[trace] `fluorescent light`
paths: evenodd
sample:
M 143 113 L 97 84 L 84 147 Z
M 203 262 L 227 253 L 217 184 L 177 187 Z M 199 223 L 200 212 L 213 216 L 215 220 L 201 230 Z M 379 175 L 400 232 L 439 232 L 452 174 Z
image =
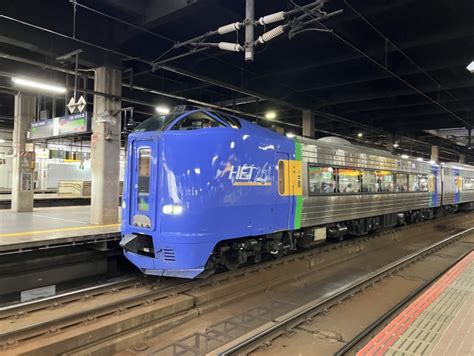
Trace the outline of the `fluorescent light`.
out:
M 474 73 L 474 61 L 473 61 L 465 68 L 468 70 L 472 73 Z
M 436 162 L 434 160 L 430 160 L 429 163 L 432 164 L 436 164 Z
M 420 161 L 423 161 L 423 158 L 419 157 L 415 160 L 422 162 Z
M 363 133 L 362 132 L 358 132 L 360 133 L 357 133 L 357 137 L 362 138 L 363 137 Z
M 11 81 L 17 85 L 48 91 L 56 93 L 64 93 L 66 92 L 66 88 L 55 85 L 42 82 L 13 77 Z
M 166 115 L 167 114 L 169 114 L 170 110 L 170 108 L 165 106 L 158 106 L 155 108 L 158 113 Z
M 285 135 L 289 138 L 293 138 L 297 136 L 293 133 L 291 132 L 290 132 Z
M 276 112 L 274 111 L 270 111 L 265 114 L 265 118 L 269 120 L 272 120 L 276 118 Z
M 4 143 L 7 141 L 4 139 L 0 139 L 0 143 Z
M 409 156 L 405 154 L 403 154 L 402 153 L 401 158 L 405 159 L 409 159 Z
M 394 148 L 398 148 L 399 147 L 399 143 L 397 142 L 396 141 L 393 145 Z

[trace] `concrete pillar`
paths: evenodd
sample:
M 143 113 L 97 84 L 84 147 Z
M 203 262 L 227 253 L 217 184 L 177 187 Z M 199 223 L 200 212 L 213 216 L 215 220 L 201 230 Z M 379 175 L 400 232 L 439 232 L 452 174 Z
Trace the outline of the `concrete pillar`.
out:
M 306 137 L 315 137 L 315 132 L 314 134 L 315 126 L 315 116 L 313 111 L 309 110 L 304 110 L 303 113 L 303 118 L 302 120 L 303 124 L 303 128 L 302 135 Z
M 119 189 L 120 151 L 120 141 L 121 123 L 119 110 L 121 109 L 121 101 L 116 99 L 109 98 L 102 96 L 94 95 L 94 105 L 91 144 L 91 160 L 92 176 L 91 199 L 91 224 L 109 224 L 118 223 Z M 121 90 L 122 74 L 120 70 L 109 67 L 101 67 L 96 70 L 95 78 L 94 91 L 120 96 Z
M 461 154 L 459 159 L 459 163 L 465 164 L 465 158 L 466 158 L 464 154 Z
M 396 148 L 395 150 L 394 143 L 395 143 L 395 139 L 393 135 L 389 135 L 387 138 L 387 142 L 385 146 L 388 151 L 393 154 L 395 154 Z
M 31 128 L 31 123 L 35 120 L 36 112 L 36 96 L 29 94 L 20 93 L 15 96 L 14 117 L 13 145 L 14 153 L 12 171 L 12 211 L 19 212 L 29 212 L 33 211 L 34 190 L 33 187 L 33 176 L 34 170 L 32 164 L 34 161 L 34 152 L 29 156 L 25 155 L 27 133 Z
M 439 162 L 439 147 L 436 145 L 432 145 L 431 148 L 431 160 L 436 161 L 434 162 Z

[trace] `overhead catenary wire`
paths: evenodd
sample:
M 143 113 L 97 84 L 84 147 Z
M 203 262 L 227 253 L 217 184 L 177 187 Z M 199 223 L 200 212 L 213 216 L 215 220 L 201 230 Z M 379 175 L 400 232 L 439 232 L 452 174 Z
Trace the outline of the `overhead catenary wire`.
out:
M 356 14 L 370 27 L 386 41 L 386 46 L 389 45 L 395 49 L 405 58 L 436 85 L 453 99 L 460 104 L 465 107 L 467 106 L 455 96 L 448 90 L 443 86 L 431 75 L 427 72 L 420 66 L 409 56 L 374 25 L 361 13 L 357 10 L 346 0 L 343 2 Z
M 332 34 L 339 40 L 362 56 L 364 57 L 381 69 L 385 71 L 401 82 L 405 85 L 409 87 L 416 92 L 432 103 L 440 107 L 444 111 L 464 124 L 468 126 L 469 129 L 473 125 L 467 121 L 431 97 L 398 75 L 387 67 L 386 67 L 375 59 L 370 56 L 340 35 L 332 30 Z M 326 30 L 330 30 L 327 26 L 320 22 L 318 18 L 314 18 L 312 14 L 308 14 L 313 17 L 313 21 L 318 24 Z M 296 6 L 300 6 L 293 2 L 293 0 L 289 0 Z
M 94 47 L 107 52 L 112 53 L 131 60 L 135 60 L 149 65 L 153 64 L 152 62 L 117 51 L 98 45 L 69 36 L 43 27 L 28 23 L 24 21 L 0 14 L 0 18 L 12 21 L 40 30 L 71 40 L 90 46 Z M 146 91 L 154 94 L 161 95 L 178 99 L 201 105 L 206 105 L 226 111 L 250 117 L 262 118 L 255 115 L 240 111 L 233 110 L 228 108 L 213 104 L 182 97 L 152 90 L 146 90 Z M 227 85 L 224 83 L 217 83 L 214 81 L 210 82 L 207 78 L 192 76 L 193 78 L 234 91 L 238 91 L 244 93 L 249 93 L 244 90 L 239 90 L 232 86 Z M 185 76 L 190 76 L 190 74 L 175 68 L 163 66 L 163 69 L 175 72 Z M 265 100 L 269 100 L 278 104 L 280 101 L 273 98 L 267 98 L 255 93 L 249 95 L 258 98 L 262 98 Z M 280 102 L 285 106 L 299 110 L 303 110 L 303 108 L 298 108 L 290 103 Z M 292 126 L 291 123 L 279 122 L 282 124 Z M 360 127 L 357 122 L 352 122 L 356 127 Z M 323 112 L 314 111 L 319 114 L 326 114 Z M 301 127 L 301 125 L 293 125 L 296 127 Z M 138 86 L 133 88 L 138 89 Z M 332 118 L 338 121 L 338 119 Z M 422 142 L 426 144 L 430 143 Z

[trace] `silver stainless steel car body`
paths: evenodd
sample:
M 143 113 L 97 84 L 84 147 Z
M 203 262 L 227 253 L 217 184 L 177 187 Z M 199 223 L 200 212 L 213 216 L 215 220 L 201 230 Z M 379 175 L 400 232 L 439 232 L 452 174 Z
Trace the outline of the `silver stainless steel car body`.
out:
M 399 213 L 414 210 L 434 208 L 441 206 L 441 181 L 439 173 L 440 167 L 436 164 L 414 159 L 404 159 L 384 151 L 351 144 L 347 141 L 335 138 L 315 140 L 303 138 L 298 138 L 301 144 L 302 158 L 303 194 L 301 227 L 315 226 L 382 215 Z M 427 174 L 433 177 L 436 187 L 435 192 L 400 192 L 333 194 L 310 195 L 308 189 L 308 167 L 312 164 L 333 167 L 348 167 L 356 169 L 381 170 L 404 173 Z
M 474 201 L 474 189 L 467 190 L 463 188 L 467 179 L 474 183 L 474 167 L 469 165 L 457 163 L 447 163 L 442 166 L 442 178 L 443 184 L 442 205 L 454 205 L 468 203 Z

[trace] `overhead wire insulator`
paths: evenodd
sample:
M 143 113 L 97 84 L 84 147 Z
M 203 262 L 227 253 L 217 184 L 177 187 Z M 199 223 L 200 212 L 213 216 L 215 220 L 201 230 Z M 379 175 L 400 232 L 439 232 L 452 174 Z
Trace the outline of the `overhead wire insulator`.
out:
M 222 35 L 225 34 L 236 31 L 240 29 L 242 25 L 242 23 L 238 22 L 236 22 L 234 23 L 219 27 L 217 30 L 218 34 Z
M 262 17 L 258 20 L 258 23 L 261 25 L 265 25 L 280 21 L 284 20 L 286 15 L 285 11 L 281 11 L 276 13 L 275 13 Z
M 284 33 L 284 28 L 281 24 L 280 26 L 276 27 L 269 31 L 265 33 L 258 37 L 257 42 L 263 44 L 271 40 Z
M 218 48 L 222 50 L 230 51 L 235 52 L 239 52 L 243 50 L 243 48 L 240 44 L 236 43 L 223 42 L 219 42 L 218 44 Z

